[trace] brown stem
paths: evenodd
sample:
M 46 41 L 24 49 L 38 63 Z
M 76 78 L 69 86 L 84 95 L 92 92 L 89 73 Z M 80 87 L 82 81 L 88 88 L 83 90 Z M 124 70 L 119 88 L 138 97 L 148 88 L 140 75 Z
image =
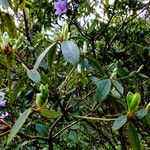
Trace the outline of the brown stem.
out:
M 29 34 L 29 32 L 28 21 L 26 17 L 25 10 L 23 10 L 23 13 L 25 26 L 26 35 L 27 39 L 30 43 L 31 44 L 32 44 Z

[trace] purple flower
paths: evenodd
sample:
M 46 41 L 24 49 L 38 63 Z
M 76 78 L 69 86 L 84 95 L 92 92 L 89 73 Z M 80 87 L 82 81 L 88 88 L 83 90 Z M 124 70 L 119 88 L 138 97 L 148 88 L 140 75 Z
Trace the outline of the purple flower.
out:
M 8 112 L 6 112 L 0 115 L 0 119 L 4 119 L 8 117 L 9 116 Z
M 0 93 L 0 106 L 5 106 L 6 100 L 4 100 L 5 93 L 1 92 Z
M 139 14 L 139 17 L 142 19 L 147 19 L 149 17 L 148 14 L 148 10 L 146 9 L 144 10 L 143 11 L 143 12 Z
M 56 10 L 55 15 L 60 15 L 64 13 L 66 13 L 68 5 L 67 3 L 62 1 L 63 0 L 59 0 L 59 1 L 54 3 L 54 7 Z

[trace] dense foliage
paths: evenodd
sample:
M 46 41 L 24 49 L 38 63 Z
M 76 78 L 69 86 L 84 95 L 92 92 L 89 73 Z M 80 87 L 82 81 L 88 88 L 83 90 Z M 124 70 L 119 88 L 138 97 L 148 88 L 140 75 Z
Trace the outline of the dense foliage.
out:
M 102 149 L 125 150 L 129 149 L 138 150 L 142 150 L 150 148 L 150 80 L 150 9 L 150 2 L 142 0 L 94 0 L 61 0 L 57 1 L 53 0 L 0 0 L 1 9 L 0 12 L 0 112 L 0 149 L 16 150 L 23 149 L 76 150 L 98 150 Z

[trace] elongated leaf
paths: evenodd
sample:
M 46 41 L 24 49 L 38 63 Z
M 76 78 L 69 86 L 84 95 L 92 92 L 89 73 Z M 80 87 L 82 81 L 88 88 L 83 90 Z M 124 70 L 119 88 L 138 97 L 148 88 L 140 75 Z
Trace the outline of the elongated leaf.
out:
M 9 5 L 8 1 L 6 0 L 0 0 L 0 5 L 1 5 L 6 9 L 8 9 Z
M 119 92 L 122 96 L 124 92 L 124 90 L 121 84 L 116 80 L 112 80 L 112 82 L 114 86 L 118 92 L 118 94 Z
M 48 134 L 47 128 L 43 125 L 41 124 L 36 124 L 36 129 L 41 136 L 47 136 Z
M 30 108 L 28 109 L 21 114 L 13 126 L 10 133 L 8 137 L 7 144 L 9 144 L 13 138 L 14 138 L 21 128 L 25 122 L 27 118 L 30 114 L 32 110 L 32 108 Z
M 95 59 L 94 58 L 88 57 L 88 60 L 91 66 L 97 71 L 104 74 L 105 76 L 105 73 L 100 63 Z
M 140 150 L 141 148 L 140 147 L 140 143 L 137 132 L 134 126 L 132 125 L 134 124 L 129 124 L 128 127 L 128 135 L 129 141 L 132 147 L 132 150 Z
M 28 77 L 26 76 L 28 75 L 24 75 L 18 82 L 13 91 L 14 91 L 13 94 L 14 100 L 16 98 L 18 93 L 19 93 L 20 89 L 23 88 L 24 83 L 26 83 Z
M 12 17 L 13 16 L 11 16 L 8 14 L 4 12 L 3 11 L 2 15 L 5 19 L 4 20 L 2 23 L 4 30 L 5 31 L 7 31 L 9 33 L 10 37 L 15 38 L 17 35 L 17 31 L 16 26 Z
M 121 128 L 126 122 L 127 121 L 127 117 L 125 116 L 121 116 L 117 118 L 114 123 L 112 127 L 112 130 L 117 130 Z
M 28 77 L 33 81 L 36 83 L 40 82 L 41 81 L 41 77 L 38 71 L 37 71 L 33 69 L 32 70 L 28 70 L 27 73 Z
M 79 50 L 76 44 L 72 41 L 65 41 L 61 43 L 62 52 L 64 56 L 67 60 L 68 61 L 74 65 L 76 65 L 78 63 L 79 59 Z
M 132 99 L 134 95 L 132 92 L 128 92 L 127 97 L 127 102 L 129 111 L 130 109 L 130 105 L 132 101 Z
M 57 44 L 55 43 L 51 48 L 48 54 L 48 64 L 50 67 L 51 68 L 53 62 L 56 56 Z
M 56 43 L 53 43 L 43 51 L 39 56 L 36 61 L 35 65 L 34 66 L 34 70 L 37 70 L 40 64 L 46 55 L 53 47 Z
M 111 92 L 113 96 L 117 98 L 121 98 L 121 97 L 123 94 L 124 90 L 121 84 L 116 80 L 112 80 L 112 83 L 114 87 L 112 91 Z
M 61 114 L 61 112 L 57 112 L 52 110 L 43 110 L 42 112 L 41 110 L 41 114 L 45 117 L 50 118 L 56 118 L 60 116 Z
M 132 98 L 132 100 L 129 107 L 130 111 L 134 112 L 137 111 L 139 103 L 141 102 L 141 95 L 139 93 L 135 93 Z
M 109 94 L 111 86 L 111 81 L 109 79 L 105 79 L 100 81 L 98 86 L 97 86 L 95 95 L 94 96 L 94 100 L 101 102 L 105 99 L 103 98 L 107 98 L 105 97 Z

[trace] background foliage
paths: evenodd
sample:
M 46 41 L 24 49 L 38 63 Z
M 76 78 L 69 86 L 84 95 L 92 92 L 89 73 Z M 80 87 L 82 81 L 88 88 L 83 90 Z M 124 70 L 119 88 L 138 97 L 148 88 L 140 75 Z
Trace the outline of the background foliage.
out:
M 102 1 L 82 0 L 67 0 L 67 12 L 55 16 L 54 0 L 0 0 L 1 7 L 0 16 L 0 32 L 0 91 L 5 93 L 6 106 L 0 106 L 1 121 L 0 128 L 0 145 L 1 149 L 52 149 L 56 150 L 67 149 L 71 150 L 100 149 L 131 149 L 135 150 L 146 149 L 150 148 L 150 116 L 149 112 L 150 106 L 149 100 L 150 96 L 150 67 L 149 63 L 150 53 L 150 24 L 149 11 L 150 3 L 143 0 L 139 1 L 135 0 L 118 0 L 112 1 L 106 0 Z M 9 116 L 1 117 L 8 112 Z

